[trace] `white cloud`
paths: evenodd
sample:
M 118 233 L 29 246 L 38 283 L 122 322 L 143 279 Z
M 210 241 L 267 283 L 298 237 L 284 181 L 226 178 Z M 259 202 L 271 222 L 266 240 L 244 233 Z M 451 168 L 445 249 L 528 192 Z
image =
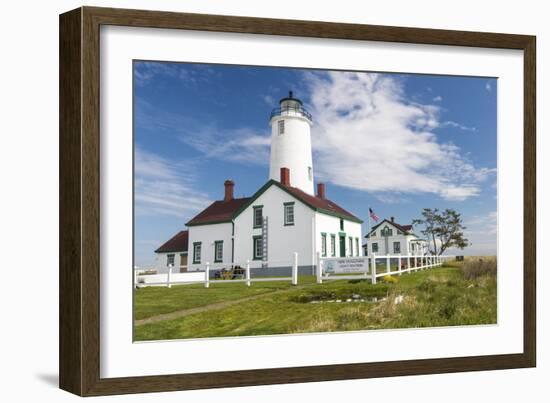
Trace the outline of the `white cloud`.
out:
M 154 132 L 156 136 L 168 135 L 176 138 L 187 145 L 192 147 L 207 157 L 250 165 L 267 165 L 269 160 L 270 133 L 268 128 L 262 133 L 246 127 L 232 129 L 225 129 L 219 128 L 214 115 L 210 120 L 206 119 L 200 120 L 186 114 L 178 114 L 162 110 L 139 97 L 136 101 L 136 125 L 140 128 L 146 129 Z
M 477 128 L 476 127 L 472 127 L 466 126 L 456 122 L 452 121 L 446 121 L 440 124 L 441 127 L 450 127 L 457 128 L 461 130 L 467 131 L 471 131 L 473 132 L 477 131 Z
M 196 84 L 199 82 L 205 82 L 209 81 L 211 77 L 219 77 L 221 73 L 217 73 L 207 65 L 195 64 L 191 65 L 183 63 L 161 62 L 147 62 L 139 62 L 134 68 L 134 73 L 135 81 L 138 86 L 145 86 L 153 79 L 158 76 L 162 76 L 179 79 L 184 84 Z
M 443 99 L 443 97 L 441 96 L 437 96 L 433 98 L 433 102 L 441 102 Z
M 264 102 L 270 106 L 271 106 L 275 105 L 276 101 L 273 96 L 269 95 L 264 95 L 262 98 Z
M 496 210 L 484 215 L 476 215 L 469 217 L 465 217 L 464 224 L 466 228 L 464 232 L 465 237 L 469 240 L 470 244 L 465 250 L 454 249 L 449 249 L 447 253 L 460 255 L 464 254 L 469 255 L 496 255 L 497 247 L 497 214 Z
M 135 156 L 135 172 L 134 185 L 135 211 L 137 215 L 168 215 L 186 219 L 191 217 L 208 205 L 210 201 L 205 193 L 195 190 L 196 179 L 196 165 L 191 161 L 174 162 L 155 154 L 136 147 Z
M 432 193 L 449 200 L 463 200 L 480 194 L 480 185 L 494 170 L 485 168 L 477 168 L 463 155 L 458 147 L 450 143 L 440 143 L 432 130 L 451 123 L 439 122 L 440 107 L 410 102 L 405 96 L 402 83 L 388 76 L 370 73 L 328 72 L 324 73 L 307 73 L 306 77 L 311 93 L 311 105 L 315 123 L 313 131 L 316 171 L 319 177 L 333 183 L 355 189 L 376 192 Z
M 228 130 L 221 130 L 214 126 L 206 126 L 193 131 L 187 131 L 179 138 L 185 143 L 203 153 L 206 157 L 235 162 L 247 165 L 265 165 L 269 164 L 270 135 L 266 133 L 259 133 L 251 129 L 247 128 Z

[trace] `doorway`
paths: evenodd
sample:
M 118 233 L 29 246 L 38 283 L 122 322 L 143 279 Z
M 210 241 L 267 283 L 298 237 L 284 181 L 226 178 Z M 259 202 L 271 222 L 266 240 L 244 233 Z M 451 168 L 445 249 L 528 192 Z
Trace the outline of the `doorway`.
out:
M 345 257 L 346 255 L 346 236 L 344 235 L 340 235 L 339 238 L 339 242 L 340 246 L 339 251 L 340 249 L 340 257 Z

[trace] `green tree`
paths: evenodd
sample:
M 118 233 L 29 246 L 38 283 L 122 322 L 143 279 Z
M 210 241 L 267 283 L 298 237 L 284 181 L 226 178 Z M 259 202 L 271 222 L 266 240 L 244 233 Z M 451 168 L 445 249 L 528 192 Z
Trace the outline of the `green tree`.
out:
M 446 250 L 452 247 L 463 249 L 469 245 L 469 240 L 465 237 L 463 232 L 466 228 L 463 223 L 460 213 L 453 209 L 447 209 L 440 211 L 436 208 L 424 208 L 422 212 L 422 218 L 412 220 L 414 225 L 423 225 L 421 233 L 428 238 L 430 246 L 430 253 L 436 255 L 440 255 Z

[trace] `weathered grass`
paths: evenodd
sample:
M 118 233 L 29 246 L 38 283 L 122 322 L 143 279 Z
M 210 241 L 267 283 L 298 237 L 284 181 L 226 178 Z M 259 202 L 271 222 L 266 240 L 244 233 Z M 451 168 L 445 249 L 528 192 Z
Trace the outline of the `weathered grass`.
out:
M 481 257 L 479 258 L 466 260 L 462 266 L 462 270 L 464 277 L 469 280 L 475 279 L 479 278 L 483 276 L 495 276 L 497 272 L 497 262 L 496 257 Z
M 206 299 L 227 298 L 241 298 L 253 292 L 263 293 L 260 297 L 234 306 L 191 315 L 172 320 L 136 326 L 135 330 L 136 340 L 146 340 L 279 334 L 379 329 L 488 324 L 496 324 L 496 278 L 493 271 L 487 271 L 484 275 L 472 278 L 466 278 L 460 263 L 452 267 L 446 267 L 407 274 L 398 277 L 398 282 L 384 281 L 372 286 L 369 281 L 337 281 L 315 284 L 313 277 L 300 278 L 300 286 L 294 288 L 285 282 L 275 286 L 279 293 L 271 294 L 270 290 L 262 289 L 263 284 L 254 284 L 249 289 L 241 284 L 236 288 L 229 284 L 217 285 L 220 294 L 216 297 L 211 296 Z M 195 290 L 187 295 L 185 285 L 177 292 L 178 306 L 187 307 L 187 302 L 198 303 L 199 295 L 206 296 L 217 288 Z M 157 308 L 164 308 L 162 288 L 153 296 L 147 295 L 147 299 L 154 299 Z M 358 294 L 365 302 L 344 302 Z M 140 290 L 136 294 L 136 302 L 146 295 Z M 147 301 L 141 300 L 140 305 L 143 313 Z M 382 299 L 382 302 L 366 302 L 373 298 Z M 155 314 L 153 309 L 148 309 L 147 314 Z M 310 301 L 324 301 L 317 304 Z M 173 295 L 169 301 L 176 300 Z

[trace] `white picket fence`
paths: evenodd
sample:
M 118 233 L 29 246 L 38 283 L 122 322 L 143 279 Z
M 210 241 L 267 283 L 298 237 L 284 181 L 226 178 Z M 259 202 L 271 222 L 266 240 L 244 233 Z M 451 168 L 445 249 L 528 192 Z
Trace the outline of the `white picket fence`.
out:
M 204 270 L 187 272 L 174 273 L 172 265 L 167 273 L 157 274 L 140 274 L 138 270 L 134 270 L 134 287 L 138 288 L 152 286 L 165 286 L 169 288 L 173 285 L 194 284 L 203 284 L 207 288 L 213 283 L 245 283 L 248 287 L 254 282 L 283 281 L 289 281 L 294 285 L 298 285 L 298 254 L 294 252 L 291 261 L 255 261 L 247 260 L 244 264 L 234 263 L 229 264 L 218 263 L 212 264 L 208 262 L 204 265 Z M 370 279 L 372 284 L 376 284 L 378 278 L 388 275 L 398 275 L 441 266 L 447 260 L 454 258 L 454 256 L 412 255 L 373 255 L 366 257 L 359 256 L 355 257 L 322 257 L 318 252 L 316 264 L 316 280 L 319 285 L 325 281 L 363 279 Z M 258 265 L 279 265 L 291 267 L 291 277 L 251 277 L 251 264 Z M 244 278 L 230 279 L 210 279 L 211 270 L 226 268 L 229 266 L 244 266 Z M 351 267 L 347 273 L 329 273 L 326 269 L 330 262 Z M 392 271 L 392 261 L 396 263 L 396 269 Z M 378 268 L 381 261 L 384 269 Z
M 419 255 L 382 255 L 378 256 L 374 254 L 370 256 L 358 257 L 331 257 L 333 258 L 321 257 L 319 253 L 317 256 L 316 273 L 317 283 L 320 284 L 324 281 L 335 280 L 370 279 L 372 284 L 376 284 L 379 277 L 383 277 L 387 275 L 403 275 L 401 274 L 442 266 L 445 260 L 453 259 L 455 256 Z M 355 268 L 351 269 L 345 274 L 336 273 L 336 274 L 327 273 L 325 269 L 329 264 L 330 261 L 340 264 L 354 264 Z M 384 262 L 384 269 L 379 271 L 378 264 L 380 261 Z M 392 270 L 392 260 L 397 263 L 396 270 Z
M 245 283 L 248 287 L 254 282 L 285 281 L 289 281 L 294 285 L 298 285 L 298 255 L 296 252 L 292 254 L 292 261 L 254 261 L 248 260 L 243 264 L 236 262 L 230 264 L 226 263 L 214 263 L 206 262 L 203 270 L 187 272 L 174 273 L 172 264 L 166 273 L 141 275 L 134 269 L 134 287 L 138 288 L 152 286 L 165 286 L 169 288 L 173 285 L 194 284 L 198 284 L 203 283 L 205 288 L 209 288 L 210 284 L 215 283 Z M 254 265 L 279 265 L 291 267 L 291 277 L 251 277 L 251 266 Z M 226 268 L 229 266 L 235 267 L 238 266 L 244 267 L 244 278 L 240 279 L 211 279 L 210 274 L 211 270 Z

